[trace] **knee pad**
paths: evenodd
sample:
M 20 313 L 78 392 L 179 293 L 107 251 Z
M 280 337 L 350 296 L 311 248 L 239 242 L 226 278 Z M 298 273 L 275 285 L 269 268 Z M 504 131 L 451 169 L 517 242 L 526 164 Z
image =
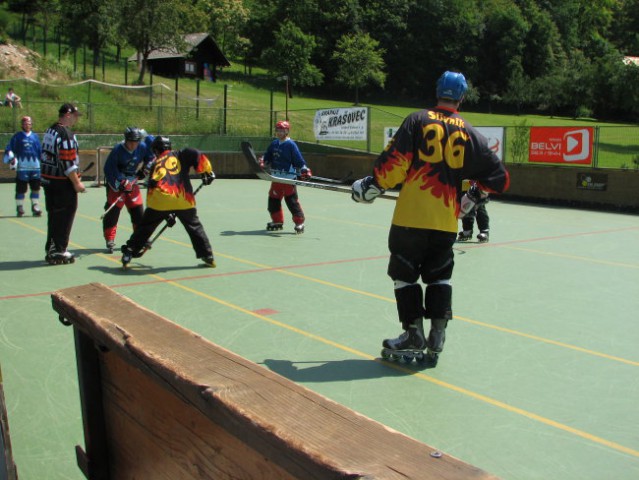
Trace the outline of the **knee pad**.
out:
M 404 329 L 408 329 L 408 326 L 412 324 L 415 320 L 423 318 L 424 312 L 422 307 L 423 293 L 421 285 L 414 283 L 408 283 L 400 281 L 395 281 L 395 290 L 394 290 L 396 301 L 399 319 Z
M 448 320 L 452 319 L 452 286 L 448 283 L 434 283 L 428 285 L 426 289 L 424 306 L 425 310 L 424 317 L 432 319 L 444 319 Z

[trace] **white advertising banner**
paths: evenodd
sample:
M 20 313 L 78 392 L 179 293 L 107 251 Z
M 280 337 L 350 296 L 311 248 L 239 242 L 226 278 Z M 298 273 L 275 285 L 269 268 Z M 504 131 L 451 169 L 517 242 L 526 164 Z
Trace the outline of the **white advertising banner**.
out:
M 474 128 L 487 138 L 489 147 L 498 157 L 503 162 L 503 147 L 504 127 L 476 127 Z
M 383 147 L 385 148 L 393 137 L 394 135 L 397 131 L 399 127 L 395 126 L 396 127 L 386 127 L 384 128 L 384 132 Z
M 319 110 L 316 111 L 314 121 L 314 133 L 317 140 L 367 140 L 367 108 L 363 107 L 354 107 L 352 108 L 339 108 Z
M 474 128 L 487 138 L 489 148 L 497 155 L 499 159 L 503 161 L 503 145 L 504 127 L 476 127 Z M 388 144 L 399 127 L 384 127 L 384 147 Z

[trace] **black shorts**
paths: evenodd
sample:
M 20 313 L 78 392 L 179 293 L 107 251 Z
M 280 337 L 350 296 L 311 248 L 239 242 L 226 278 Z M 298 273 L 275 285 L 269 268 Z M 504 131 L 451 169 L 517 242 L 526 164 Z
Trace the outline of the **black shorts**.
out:
M 403 227 L 392 225 L 389 234 L 388 242 L 390 257 L 387 274 L 394 280 L 398 280 L 414 284 L 420 276 L 425 284 L 451 279 L 454 265 L 453 247 L 456 237 L 456 233 L 425 229 Z

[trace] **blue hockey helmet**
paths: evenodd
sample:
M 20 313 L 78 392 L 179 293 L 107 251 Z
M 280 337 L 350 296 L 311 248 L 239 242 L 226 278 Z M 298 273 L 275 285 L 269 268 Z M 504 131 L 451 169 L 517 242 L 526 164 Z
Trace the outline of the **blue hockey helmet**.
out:
M 453 100 L 458 102 L 461 101 L 468 88 L 468 85 L 463 74 L 455 72 L 447 71 L 442 74 L 442 75 L 437 82 L 436 94 L 438 98 L 444 98 Z

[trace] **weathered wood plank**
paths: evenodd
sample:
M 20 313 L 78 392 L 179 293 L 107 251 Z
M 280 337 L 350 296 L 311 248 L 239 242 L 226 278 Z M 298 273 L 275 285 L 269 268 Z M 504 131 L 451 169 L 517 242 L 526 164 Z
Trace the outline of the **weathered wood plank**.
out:
M 430 457 L 432 448 L 380 424 L 210 342 L 125 298 L 103 285 L 91 284 L 58 291 L 52 295 L 54 309 L 102 348 L 101 360 L 105 411 L 113 472 L 136 471 L 135 475 L 118 475 L 112 478 L 141 478 L 143 469 L 161 466 L 160 471 L 172 472 L 166 478 L 277 478 L 324 479 L 337 478 L 400 479 L 490 479 L 494 477 L 449 455 L 438 458 Z M 233 476 L 225 476 L 234 468 Z

